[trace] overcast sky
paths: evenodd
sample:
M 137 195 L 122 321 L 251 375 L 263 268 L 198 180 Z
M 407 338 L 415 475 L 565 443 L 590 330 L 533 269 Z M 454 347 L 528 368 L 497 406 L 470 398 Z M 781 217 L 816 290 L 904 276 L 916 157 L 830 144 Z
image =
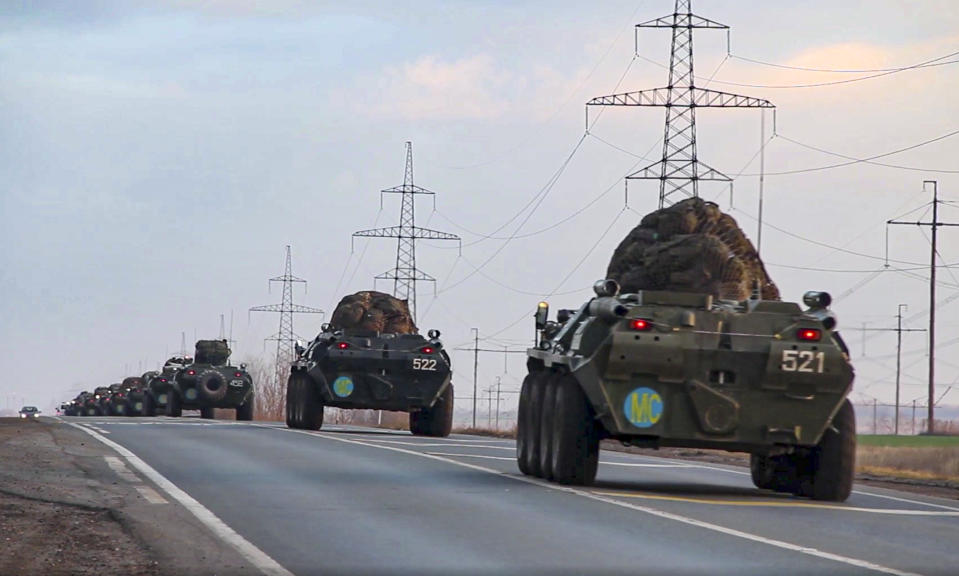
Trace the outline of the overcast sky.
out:
M 403 181 L 404 141 L 414 142 L 416 184 L 438 193 L 417 203 L 417 224 L 462 235 L 462 255 L 453 244 L 418 244 L 417 263 L 439 283 L 419 285 L 419 326 L 442 329 L 447 347 L 467 346 L 476 327 L 486 348 L 522 348 L 532 337 L 531 309 L 544 296 L 557 308 L 578 306 L 604 272 L 615 245 L 658 203 L 657 183 L 633 182 L 625 209 L 622 177 L 661 155 L 662 108 L 594 108 L 585 140 L 585 102 L 594 96 L 666 85 L 670 38 L 667 30 L 641 30 L 634 57 L 633 24 L 672 13 L 672 0 L 573 2 L 522 1 L 310 2 L 278 0 L 6 2 L 0 11 L 0 408 L 23 401 L 43 406 L 156 366 L 188 340 L 219 335 L 221 313 L 233 330 L 235 360 L 272 355 L 277 314 L 248 314 L 249 307 L 280 302 L 278 286 L 268 293 L 267 279 L 283 272 L 284 246 L 292 244 L 294 273 L 310 282 L 295 292 L 296 303 L 331 310 L 342 295 L 373 287 L 373 276 L 394 266 L 395 240 L 350 240 L 356 230 L 398 224 L 400 199 L 377 192 Z M 905 67 L 959 52 L 959 5 L 950 0 L 760 2 L 697 0 L 694 12 L 732 26 L 729 55 L 724 32 L 705 30 L 695 34 L 697 84 L 771 100 L 776 106 L 776 137 L 768 114 L 762 256 L 786 299 L 799 299 L 806 289 L 829 290 L 854 356 L 857 400 L 893 400 L 896 333 L 858 330 L 895 327 L 897 304 L 907 304 L 905 326 L 922 329 L 928 320 L 929 227 L 901 226 L 889 230 L 890 267 L 885 269 L 886 219 L 930 219 L 931 192 L 922 180 L 938 179 L 943 220 L 959 223 L 959 135 L 876 160 L 899 168 L 864 163 L 803 172 L 907 148 L 959 131 L 959 53 L 929 66 L 851 82 L 879 72 L 811 72 L 787 67 L 863 71 Z M 701 194 L 727 209 L 756 240 L 761 113 L 756 110 L 699 110 L 699 159 L 736 178 L 733 198 L 725 187 L 704 185 Z M 940 229 L 940 269 L 937 385 L 946 403 L 959 404 L 959 227 Z M 926 399 L 926 334 L 903 334 L 903 402 Z M 482 354 L 479 375 L 481 388 L 501 379 L 505 390 L 517 390 L 524 371 L 523 355 Z M 456 396 L 471 396 L 472 353 L 454 353 Z M 299 335 L 313 337 L 324 318 L 304 315 L 294 321 Z

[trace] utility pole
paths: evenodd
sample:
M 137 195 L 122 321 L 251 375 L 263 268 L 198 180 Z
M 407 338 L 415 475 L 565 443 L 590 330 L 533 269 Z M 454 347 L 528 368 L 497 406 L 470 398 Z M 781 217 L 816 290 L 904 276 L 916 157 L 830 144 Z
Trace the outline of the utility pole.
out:
M 874 429 L 873 434 L 876 435 L 878 434 L 878 399 L 874 398 L 873 415 L 873 427 Z
M 701 107 L 774 108 L 773 104 L 766 100 L 696 87 L 693 62 L 693 30 L 701 28 L 727 30 L 727 40 L 729 27 L 694 14 L 691 10 L 691 0 L 676 0 L 673 14 L 636 25 L 636 34 L 642 28 L 668 28 L 672 30 L 672 38 L 668 86 L 665 87 L 594 98 L 587 103 L 587 131 L 589 127 L 588 116 L 589 106 L 642 106 L 665 107 L 666 113 L 663 155 L 661 160 L 630 175 L 626 179 L 659 179 L 659 209 L 690 197 L 698 197 L 698 181 L 703 180 L 731 182 L 731 178 L 699 161 L 697 154 L 695 109 Z
M 930 184 L 933 192 L 932 213 L 932 222 L 888 220 L 886 225 L 913 225 L 921 227 L 926 226 L 931 227 L 930 283 L 929 288 L 930 293 L 929 310 L 929 355 L 928 378 L 928 413 L 927 432 L 933 435 L 935 426 L 934 421 L 935 389 L 935 323 L 936 301 L 936 287 L 937 229 L 944 226 L 959 227 L 959 223 L 944 223 L 938 221 L 938 206 L 940 202 L 938 198 L 937 181 L 927 180 L 922 182 L 924 190 Z M 888 267 L 888 255 L 887 257 L 886 267 Z
M 381 191 L 381 208 L 383 194 L 401 194 L 400 226 L 365 230 L 353 233 L 353 237 L 397 238 L 398 242 L 395 268 L 377 276 L 373 280 L 394 280 L 393 296 L 407 301 L 411 317 L 416 323 L 416 281 L 435 282 L 435 278 L 416 268 L 415 244 L 417 239 L 444 240 L 454 240 L 461 243 L 460 237 L 453 234 L 415 226 L 415 196 L 424 194 L 435 196 L 433 192 L 415 185 L 413 179 L 413 165 L 412 144 L 408 141 L 406 145 L 406 165 L 403 185 L 387 189 Z
M 282 276 L 271 278 L 268 285 L 277 282 L 283 283 L 281 304 L 252 307 L 249 311 L 270 312 L 280 313 L 279 331 L 266 341 L 276 341 L 277 345 L 274 376 L 274 383 L 279 385 L 287 372 L 294 358 L 294 347 L 297 337 L 293 328 L 293 317 L 295 313 L 313 313 L 324 314 L 323 310 L 316 308 L 293 304 L 293 285 L 300 282 L 306 287 L 306 280 L 297 277 L 292 274 L 291 249 L 287 244 L 286 249 L 285 271 Z
M 488 422 L 487 427 L 489 430 L 492 426 L 492 411 L 493 413 L 492 405 L 492 401 L 494 386 L 491 385 L 487 390 L 488 396 Z
M 477 388 L 478 379 L 477 381 L 478 373 L 478 355 L 479 351 L 478 344 L 478 328 L 472 328 L 474 335 L 474 360 L 473 383 L 473 396 L 472 419 L 472 425 L 475 430 L 476 426 L 477 400 L 478 389 Z
M 497 375 L 496 380 L 496 408 L 495 429 L 499 431 L 499 413 L 501 394 L 501 377 Z
M 865 331 L 893 331 L 897 333 L 897 355 L 895 387 L 895 411 L 896 409 L 894 432 L 897 436 L 899 432 L 900 392 L 901 360 L 901 354 L 902 332 L 923 332 L 927 330 L 919 329 L 902 328 L 902 313 L 903 309 L 908 309 L 907 304 L 899 304 L 897 311 L 897 328 L 866 328 L 864 323 L 862 330 L 865 335 Z

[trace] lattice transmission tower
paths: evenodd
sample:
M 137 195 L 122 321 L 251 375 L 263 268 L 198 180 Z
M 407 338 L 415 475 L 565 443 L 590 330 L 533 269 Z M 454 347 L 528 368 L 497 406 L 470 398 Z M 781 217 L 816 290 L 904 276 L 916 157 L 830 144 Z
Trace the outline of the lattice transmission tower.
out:
M 415 196 L 423 194 L 435 196 L 434 192 L 414 185 L 412 144 L 408 141 L 406 145 L 406 162 L 404 180 L 402 185 L 380 191 L 382 203 L 382 194 L 398 194 L 402 196 L 401 202 L 400 225 L 396 226 L 354 232 L 353 237 L 397 238 L 396 264 L 393 269 L 375 277 L 375 280 L 393 280 L 394 284 L 393 294 L 396 298 L 407 300 L 411 316 L 416 322 L 416 282 L 421 281 L 435 282 L 435 278 L 418 269 L 416 265 L 415 247 L 417 239 L 444 240 L 462 240 L 457 235 L 421 227 L 415 226 Z
M 693 14 L 691 10 L 691 0 L 676 0 L 674 14 L 636 25 L 636 34 L 642 28 L 672 28 L 672 43 L 669 72 L 669 84 L 665 87 L 593 98 L 586 106 L 653 106 L 667 108 L 662 159 L 628 176 L 627 179 L 654 179 L 660 181 L 659 209 L 690 197 L 698 197 L 698 182 L 704 180 L 731 182 L 731 178 L 700 161 L 697 156 L 696 129 L 696 107 L 741 108 L 775 108 L 767 100 L 696 87 L 693 62 L 693 30 L 701 28 L 728 30 L 728 26 Z
M 294 345 L 298 338 L 293 327 L 294 314 L 301 313 L 313 313 L 324 314 L 322 309 L 293 304 L 293 284 L 298 283 L 306 284 L 306 280 L 297 277 L 292 274 L 291 253 L 291 247 L 286 245 L 286 254 L 285 273 L 281 276 L 269 279 L 270 286 L 274 282 L 282 282 L 282 298 L 280 304 L 252 307 L 249 311 L 266 312 L 275 312 L 280 314 L 279 331 L 265 341 L 275 341 L 277 348 L 276 354 L 275 377 L 277 382 L 281 382 L 289 367 L 294 359 Z

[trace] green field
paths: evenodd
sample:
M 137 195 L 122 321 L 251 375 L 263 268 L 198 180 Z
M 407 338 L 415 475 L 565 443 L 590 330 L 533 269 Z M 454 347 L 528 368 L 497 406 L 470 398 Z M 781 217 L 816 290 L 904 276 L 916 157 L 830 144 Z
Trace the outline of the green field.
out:
M 884 435 L 863 435 L 857 435 L 858 444 L 862 446 L 914 447 L 942 448 L 945 447 L 955 447 L 959 448 L 959 436 L 906 436 Z

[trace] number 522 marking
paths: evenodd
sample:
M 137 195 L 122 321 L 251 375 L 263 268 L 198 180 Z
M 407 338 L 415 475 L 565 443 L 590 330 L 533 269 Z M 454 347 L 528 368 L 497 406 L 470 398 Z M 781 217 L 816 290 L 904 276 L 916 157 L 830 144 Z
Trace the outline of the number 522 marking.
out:
M 816 352 L 805 350 L 783 350 L 782 355 L 781 370 L 787 372 L 823 373 L 824 365 L 824 352 Z
M 412 366 L 414 370 L 435 371 L 437 362 L 435 359 L 430 359 L 414 358 L 412 362 Z

